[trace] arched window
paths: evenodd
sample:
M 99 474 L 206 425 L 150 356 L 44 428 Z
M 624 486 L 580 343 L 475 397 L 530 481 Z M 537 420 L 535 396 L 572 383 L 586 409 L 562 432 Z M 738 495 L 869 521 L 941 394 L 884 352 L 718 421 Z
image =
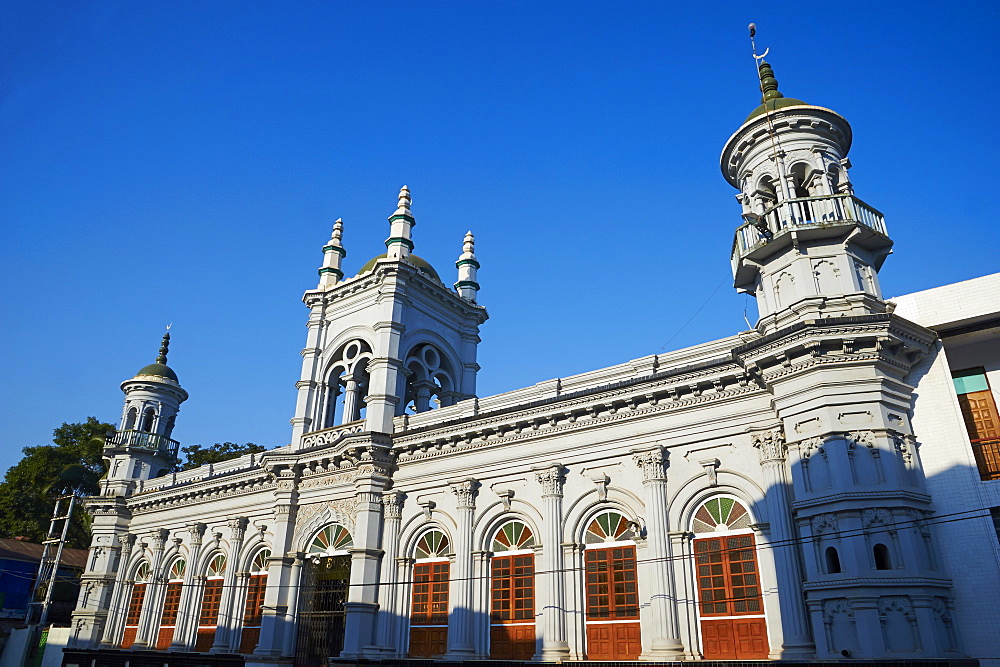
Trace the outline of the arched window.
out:
M 146 561 L 141 561 L 137 568 L 133 581 L 131 594 L 124 627 L 124 632 L 120 648 L 129 648 L 134 643 L 137 631 L 145 594 L 150 575 L 150 564 Z
M 218 554 L 210 561 L 207 569 L 197 633 L 195 650 L 199 652 L 206 652 L 211 648 L 214 641 L 223 591 L 223 584 L 227 561 L 225 555 Z
M 636 556 L 634 541 L 636 532 L 634 523 L 617 511 L 605 511 L 594 517 L 588 525 L 584 537 L 585 546 L 586 650 L 588 660 L 636 660 L 641 652 Z
M 308 554 L 332 554 L 333 552 L 344 551 L 353 546 L 353 540 L 349 531 L 344 527 L 339 524 L 330 524 L 320 531 L 313 540 L 308 550 Z
M 339 424 L 352 422 L 364 418 L 369 379 L 367 367 L 371 359 L 371 348 L 364 340 L 356 339 L 343 344 L 332 359 L 327 374 L 326 392 L 324 398 L 324 405 L 320 411 L 323 427 L 327 428 Z
M 168 568 L 168 578 L 159 629 L 155 646 L 156 649 L 167 649 L 171 643 L 176 625 L 183 586 L 184 575 L 186 568 L 186 560 L 177 557 Z
M 841 573 L 841 565 L 838 552 L 836 548 L 831 546 L 825 550 L 826 573 L 829 574 Z
M 513 660 L 529 660 L 535 652 L 534 553 L 535 539 L 530 529 L 521 521 L 510 521 L 502 526 L 496 533 L 492 542 L 492 550 L 495 554 L 491 560 L 490 657 L 494 659 Z
M 247 593 L 244 606 L 243 621 L 243 627 L 240 642 L 239 654 L 251 654 L 259 641 L 263 607 L 266 590 L 268 564 L 271 554 L 269 549 L 264 548 L 257 552 L 249 567 Z
M 409 657 L 431 657 L 443 655 L 447 650 L 447 630 L 449 593 L 448 582 L 450 570 L 450 540 L 441 530 L 430 530 L 422 535 L 416 545 L 414 553 L 416 562 L 413 567 L 410 642 Z
M 156 414 L 154 409 L 151 407 L 144 409 L 140 431 L 149 433 L 153 432 L 153 427 Z
M 123 430 L 131 430 L 135 429 L 136 424 L 138 417 L 138 410 L 134 407 L 132 407 L 127 411 L 125 421 L 123 426 Z
M 888 570 L 892 569 L 891 559 L 888 548 L 884 543 L 876 543 L 873 548 L 873 553 L 876 570 Z
M 704 658 L 708 660 L 731 659 L 766 659 L 768 653 L 767 632 L 758 573 L 759 569 L 754 536 L 750 527 L 753 521 L 748 509 L 734 497 L 718 496 L 703 503 L 695 512 L 690 524 L 696 537 L 693 543 L 695 557 Z M 746 641 L 733 643 L 730 637 L 745 637 Z
M 425 343 L 414 347 L 406 357 L 404 365 L 408 373 L 403 408 L 413 413 L 420 413 L 436 407 L 450 405 L 455 402 L 455 373 L 451 363 L 445 355 L 433 345 Z

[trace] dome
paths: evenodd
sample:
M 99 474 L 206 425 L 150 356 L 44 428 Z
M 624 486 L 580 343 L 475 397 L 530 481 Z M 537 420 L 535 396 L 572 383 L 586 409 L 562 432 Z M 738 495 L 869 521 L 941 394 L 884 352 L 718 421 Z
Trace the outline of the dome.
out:
M 795 106 L 812 106 L 804 101 L 792 98 L 780 97 L 782 98 L 771 99 L 759 106 L 750 113 L 745 120 L 744 123 L 749 121 L 761 115 L 768 111 L 773 111 L 781 108 Z
M 414 265 L 421 273 L 437 282 L 442 282 L 435 269 L 425 260 L 411 253 L 404 261 Z M 372 270 L 378 261 L 387 257 L 386 252 L 371 259 L 362 266 L 357 275 L 360 275 Z
M 156 376 L 165 378 L 179 384 L 179 383 L 176 373 L 169 367 L 161 363 L 153 363 L 144 367 L 137 372 L 136 376 Z

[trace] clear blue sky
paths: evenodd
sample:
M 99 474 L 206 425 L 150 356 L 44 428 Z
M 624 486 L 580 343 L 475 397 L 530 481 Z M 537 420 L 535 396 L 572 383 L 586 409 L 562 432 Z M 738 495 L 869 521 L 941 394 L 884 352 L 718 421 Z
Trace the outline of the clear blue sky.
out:
M 740 211 L 717 165 L 722 145 L 759 100 L 745 26 L 754 19 L 784 94 L 838 110 L 854 125 L 853 178 L 858 196 L 884 212 L 896 247 L 881 273 L 886 295 L 905 293 L 1000 270 L 996 213 L 996 175 L 1000 4 L 993 2 L 820 3 L 526 2 L 174 2 L 3 0 L 0 4 L 0 218 L 3 224 L 0 329 L 0 470 L 17 461 L 21 446 L 48 443 L 55 425 L 92 416 L 114 422 L 120 417 L 120 382 L 154 359 L 164 324 L 174 323 L 170 362 L 189 394 L 174 434 L 185 444 L 236 441 L 276 446 L 288 442 L 307 313 L 299 297 L 313 286 L 332 221 L 343 216 L 349 271 L 383 250 L 398 188 L 405 182 L 413 192 L 416 252 L 433 263 L 450 284 L 465 229 L 476 232 L 483 302 L 492 316 L 482 329 L 480 396 L 733 334 L 745 328 L 744 308 L 754 320 L 753 300 L 733 292 L 728 257 Z

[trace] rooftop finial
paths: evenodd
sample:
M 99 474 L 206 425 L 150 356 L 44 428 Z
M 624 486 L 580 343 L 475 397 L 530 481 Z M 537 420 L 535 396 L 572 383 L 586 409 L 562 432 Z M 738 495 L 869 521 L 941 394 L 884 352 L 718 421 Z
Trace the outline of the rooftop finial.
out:
M 760 88 L 762 95 L 761 103 L 763 104 L 772 99 L 782 98 L 783 96 L 778 90 L 778 83 L 776 79 L 772 68 L 769 63 L 763 60 L 769 51 L 769 47 L 765 49 L 764 53 L 758 55 L 756 51 L 755 39 L 756 27 L 756 23 L 750 23 L 748 27 L 751 43 L 753 56 L 757 64 L 760 83 Z
M 408 186 L 404 185 L 401 189 L 398 198 L 398 208 L 397 212 L 409 213 L 411 202 L 411 195 Z
M 335 221 L 332 232 L 331 241 L 335 241 L 338 243 L 332 243 L 329 245 L 335 245 L 340 246 L 339 242 L 342 240 L 343 228 L 343 223 L 342 218 L 339 218 Z
M 166 365 L 167 361 L 167 357 L 170 338 L 169 330 L 171 325 L 167 325 L 167 330 L 162 339 L 158 355 L 156 359 L 156 363 Z
M 463 251 L 466 253 L 474 253 L 474 246 L 475 240 L 473 234 L 470 229 L 466 234 L 464 238 Z

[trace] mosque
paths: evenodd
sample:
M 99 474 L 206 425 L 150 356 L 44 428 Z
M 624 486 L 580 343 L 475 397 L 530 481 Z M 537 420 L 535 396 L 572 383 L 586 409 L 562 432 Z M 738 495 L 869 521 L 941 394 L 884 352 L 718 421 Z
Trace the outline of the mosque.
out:
M 1000 274 L 887 301 L 877 276 L 893 245 L 882 213 L 857 196 L 850 175 L 851 125 L 835 111 L 781 95 L 771 65 L 759 62 L 762 100 L 724 145 L 720 165 L 740 204 L 731 252 L 734 287 L 756 297 L 760 317 L 754 329 L 679 351 L 654 355 L 488 397 L 476 396 L 478 330 L 489 315 L 479 301 L 474 236 L 466 234 L 452 287 L 414 249 L 411 192 L 401 189 L 383 254 L 346 276 L 341 221 L 324 247 L 318 285 L 304 293 L 308 326 L 290 445 L 185 472 L 171 472 L 178 445 L 170 435 L 186 392 L 167 363 L 169 335 L 156 360 L 121 385 L 125 399 L 121 428 L 105 443 L 109 469 L 101 495 L 86 501 L 93 518 L 93 540 L 64 665 L 165 665 L 195 652 L 202 664 L 321 666 L 330 660 L 679 661 L 716 660 L 959 660 L 1000 655 L 996 633 L 975 631 L 982 618 L 997 618 L 1000 595 L 996 520 L 1000 521 L 1000 424 L 990 384 L 1000 383 Z

